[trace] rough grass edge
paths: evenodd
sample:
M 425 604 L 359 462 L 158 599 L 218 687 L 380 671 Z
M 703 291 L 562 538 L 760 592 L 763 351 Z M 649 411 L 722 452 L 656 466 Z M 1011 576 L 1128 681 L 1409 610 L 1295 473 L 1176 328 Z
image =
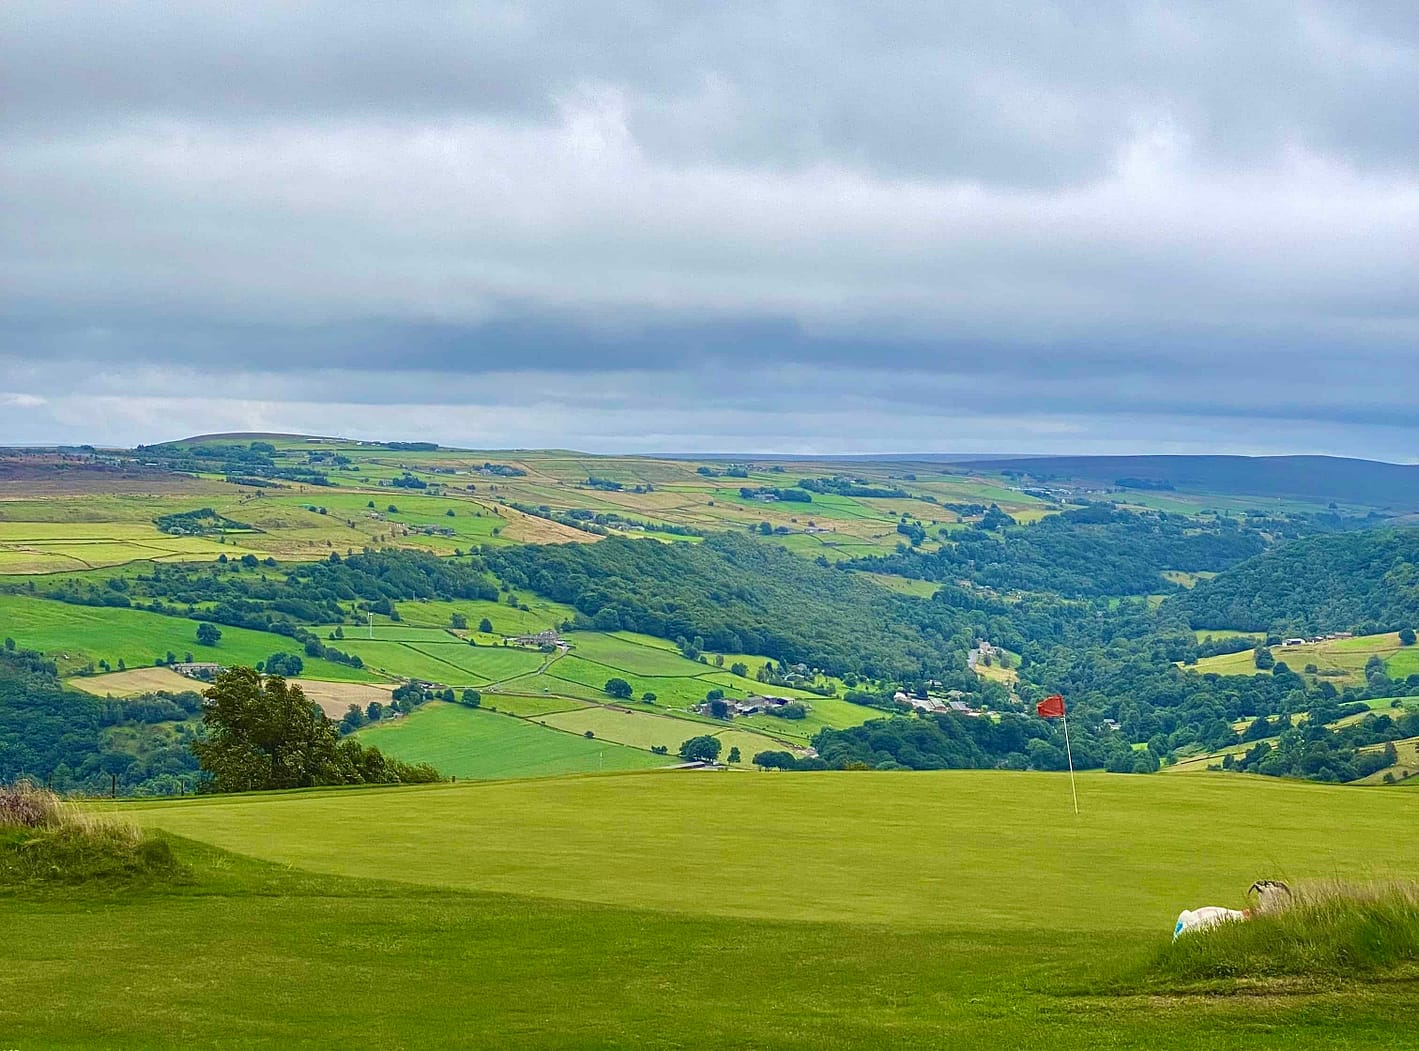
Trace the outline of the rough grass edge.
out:
M 1297 885 L 1291 907 L 1183 935 L 1159 952 L 1148 967 L 1146 984 L 1157 991 L 1204 992 L 1278 991 L 1283 988 L 1358 980 L 1419 978 L 1419 881 L 1396 879 L 1362 882 L 1334 879 Z
M 187 869 L 176 860 L 166 839 L 125 822 L 82 808 L 31 782 L 24 780 L 0 787 L 0 887 L 41 886 L 51 884 L 101 883 L 117 889 L 141 884 L 181 882 L 188 876 Z

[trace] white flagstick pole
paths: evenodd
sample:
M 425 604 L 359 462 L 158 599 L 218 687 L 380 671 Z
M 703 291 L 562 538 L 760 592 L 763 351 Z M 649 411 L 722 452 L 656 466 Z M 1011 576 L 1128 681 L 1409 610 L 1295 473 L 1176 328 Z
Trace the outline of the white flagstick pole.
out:
M 1075 778 L 1072 763 L 1072 751 L 1070 747 L 1067 720 L 1067 710 L 1065 710 L 1063 716 L 1064 730 L 1066 741 L 1066 748 L 1071 778 L 1071 790 L 1073 798 L 1074 809 L 1077 816 L 1079 812 L 1077 797 L 1077 790 L 1075 786 Z

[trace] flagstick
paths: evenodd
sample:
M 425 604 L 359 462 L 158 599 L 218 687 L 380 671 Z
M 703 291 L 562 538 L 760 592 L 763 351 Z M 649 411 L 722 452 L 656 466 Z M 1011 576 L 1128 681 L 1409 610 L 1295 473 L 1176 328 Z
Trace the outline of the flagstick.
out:
M 1077 816 L 1079 813 L 1074 773 L 1072 762 L 1072 751 L 1070 747 L 1067 720 L 1067 709 L 1063 715 L 1064 732 L 1066 741 L 1066 749 L 1068 760 L 1071 779 L 1071 790 L 1073 798 L 1074 809 Z

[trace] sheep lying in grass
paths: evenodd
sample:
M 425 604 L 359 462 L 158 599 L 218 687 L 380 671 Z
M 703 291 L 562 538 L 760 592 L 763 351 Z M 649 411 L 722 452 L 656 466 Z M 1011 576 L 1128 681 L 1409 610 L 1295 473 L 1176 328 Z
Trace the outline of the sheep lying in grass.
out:
M 1281 881 L 1259 880 L 1251 885 L 1247 892 L 1248 897 L 1254 894 L 1258 897 L 1256 909 L 1237 910 L 1216 906 L 1205 906 L 1195 910 L 1184 910 L 1178 915 L 1173 934 L 1174 939 L 1186 932 L 1206 929 L 1223 923 L 1245 921 L 1255 913 L 1271 913 L 1280 911 L 1291 905 L 1292 895 L 1288 886 Z

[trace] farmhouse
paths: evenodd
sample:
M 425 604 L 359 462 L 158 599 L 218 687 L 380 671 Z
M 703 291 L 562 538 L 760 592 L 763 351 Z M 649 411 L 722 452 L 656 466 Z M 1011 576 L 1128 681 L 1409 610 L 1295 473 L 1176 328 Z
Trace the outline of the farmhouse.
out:
M 753 704 L 763 709 L 779 707 L 792 703 L 793 698 L 778 696 L 757 695 L 748 697 L 745 703 Z
M 510 642 L 521 646 L 538 647 L 549 645 L 561 647 L 568 647 L 567 643 L 563 640 L 555 629 L 548 629 L 538 633 L 504 638 L 505 643 Z
M 224 670 L 220 664 L 212 662 L 179 662 L 170 665 L 171 669 L 179 674 L 193 679 L 209 680 Z

